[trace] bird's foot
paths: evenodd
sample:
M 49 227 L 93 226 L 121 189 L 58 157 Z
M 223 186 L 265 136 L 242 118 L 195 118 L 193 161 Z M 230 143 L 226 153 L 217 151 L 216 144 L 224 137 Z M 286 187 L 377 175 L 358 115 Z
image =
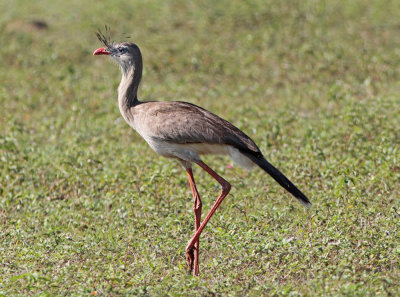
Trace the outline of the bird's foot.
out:
M 193 270 L 194 262 L 194 247 L 190 248 L 186 248 L 186 257 L 188 265 L 188 273 L 191 274 Z

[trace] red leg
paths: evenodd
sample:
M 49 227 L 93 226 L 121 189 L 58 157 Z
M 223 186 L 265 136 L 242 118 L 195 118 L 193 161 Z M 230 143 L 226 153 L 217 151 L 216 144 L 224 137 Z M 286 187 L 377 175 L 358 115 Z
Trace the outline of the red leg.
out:
M 200 226 L 201 218 L 202 203 L 196 187 L 195 182 L 191 168 L 186 168 L 187 173 L 194 200 L 194 204 L 193 209 L 195 216 L 195 233 Z M 197 276 L 199 273 L 199 237 L 198 240 L 194 243 L 194 247 L 191 252 L 192 253 L 187 254 L 188 268 L 191 273 L 193 270 L 193 275 Z
M 204 220 L 199 227 L 194 235 L 189 242 L 186 248 L 186 252 L 187 256 L 192 254 L 194 249 L 196 249 L 195 244 L 199 239 L 200 235 L 213 214 L 222 202 L 223 200 L 228 194 L 231 188 L 231 185 L 214 171 L 204 163 L 201 161 L 197 163 L 197 164 L 210 174 L 210 175 L 220 183 L 222 187 L 222 192 L 214 204 Z

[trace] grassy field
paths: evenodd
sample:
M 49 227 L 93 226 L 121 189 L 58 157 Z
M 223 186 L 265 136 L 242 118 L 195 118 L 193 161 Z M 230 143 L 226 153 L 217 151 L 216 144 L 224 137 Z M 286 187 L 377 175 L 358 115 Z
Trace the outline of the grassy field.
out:
M 395 296 L 400 294 L 400 95 L 400 7 L 397 1 L 265 1 L 202 1 L 200 5 L 187 1 L 51 1 L 19 1 L 3 0 L 0 7 L 0 296 L 278 296 Z M 157 156 L 121 118 L 116 101 L 120 70 L 106 58 L 92 56 L 93 50 L 101 46 L 93 32 L 109 24 L 115 41 L 126 40 L 127 36 L 141 47 L 144 60 L 144 76 L 139 95 L 143 100 L 183 100 L 200 105 L 231 121 L 254 139 L 269 160 L 282 171 L 310 197 L 314 207 L 307 211 L 260 169 L 249 172 L 229 167 L 230 160 L 218 157 L 205 157 L 204 161 L 232 183 L 233 189 L 210 222 L 201 238 L 200 277 L 187 276 L 184 249 L 193 231 L 192 199 L 185 172 L 178 163 Z M 205 213 L 220 192 L 219 186 L 196 166 L 195 173 Z

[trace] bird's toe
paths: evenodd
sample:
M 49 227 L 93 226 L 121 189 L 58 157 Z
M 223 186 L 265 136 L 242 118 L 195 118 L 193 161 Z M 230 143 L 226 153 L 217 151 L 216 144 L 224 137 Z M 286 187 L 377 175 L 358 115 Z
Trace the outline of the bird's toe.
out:
M 188 266 L 188 273 L 191 274 L 193 270 L 194 260 L 194 249 L 192 248 L 186 248 L 186 258 Z

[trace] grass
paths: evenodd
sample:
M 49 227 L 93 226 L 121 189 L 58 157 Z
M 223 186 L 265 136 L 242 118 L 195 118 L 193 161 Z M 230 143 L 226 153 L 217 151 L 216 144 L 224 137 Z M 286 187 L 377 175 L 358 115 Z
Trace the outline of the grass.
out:
M 97 1 L 89 4 L 85 1 L 5 1 L 0 4 L 0 67 L 0 296 L 116 296 L 131 295 L 154 296 L 247 296 L 274 295 L 297 296 L 399 296 L 400 218 L 399 190 L 400 186 L 400 102 L 399 98 L 400 60 L 400 9 L 396 1 L 217 1 L 204 1 L 200 4 L 183 1 Z M 259 169 L 251 172 L 228 168 L 228 159 L 206 156 L 205 161 L 233 184 L 233 190 L 208 225 L 201 239 L 200 277 L 187 276 L 184 249 L 193 231 L 192 199 L 185 173 L 178 163 L 159 157 L 121 120 L 116 101 L 116 91 L 120 76 L 119 69 L 102 57 L 92 57 L 93 50 L 100 46 L 93 31 L 105 24 L 111 25 L 114 39 L 123 41 L 125 32 L 141 47 L 144 58 L 144 77 L 139 97 L 149 100 L 185 100 L 202 106 L 228 119 L 252 137 L 271 162 L 289 176 L 312 199 L 313 207 L 308 212 Z M 205 212 L 219 193 L 219 186 L 199 169 L 194 168 Z M 41 19 L 49 25 L 44 30 L 31 23 Z

